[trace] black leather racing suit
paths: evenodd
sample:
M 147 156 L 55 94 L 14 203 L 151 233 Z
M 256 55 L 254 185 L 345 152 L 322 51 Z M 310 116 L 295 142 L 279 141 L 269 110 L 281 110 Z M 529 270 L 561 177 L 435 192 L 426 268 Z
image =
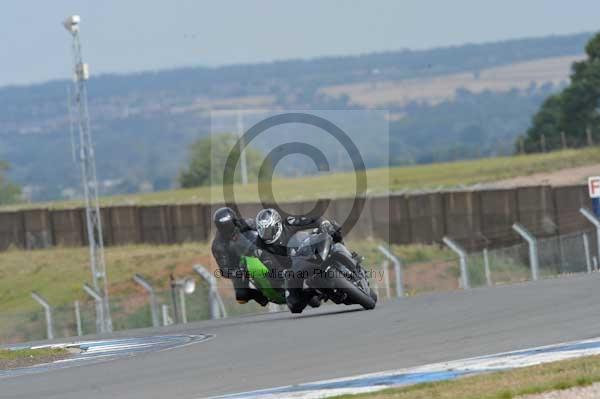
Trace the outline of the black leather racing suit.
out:
M 221 276 L 225 278 L 231 279 L 235 290 L 236 300 L 242 304 L 252 299 L 264 306 L 268 303 L 267 298 L 258 291 L 250 288 L 249 283 L 240 269 L 240 264 L 241 256 L 248 255 L 253 255 L 256 247 L 253 235 L 249 232 L 254 230 L 254 219 L 239 219 L 237 222 L 239 227 L 237 232 L 230 238 L 225 238 L 217 231 L 216 235 L 212 243 L 211 249 L 214 257 L 219 267 Z
M 282 221 L 282 232 L 278 240 L 272 243 L 267 243 L 259 237 L 257 238 L 256 247 L 261 250 L 269 252 L 278 264 L 279 268 L 286 270 L 296 270 L 297 261 L 294 255 L 299 243 L 292 239 L 297 232 L 318 228 L 331 234 L 335 242 L 342 242 L 342 235 L 339 227 L 335 222 L 331 222 L 323 218 L 312 218 L 308 216 L 290 216 Z M 310 297 L 304 294 L 302 288 L 303 280 L 298 278 L 294 278 L 295 273 L 290 273 L 287 277 L 285 282 L 286 294 L 286 300 L 290 309 L 302 310 L 306 305 Z

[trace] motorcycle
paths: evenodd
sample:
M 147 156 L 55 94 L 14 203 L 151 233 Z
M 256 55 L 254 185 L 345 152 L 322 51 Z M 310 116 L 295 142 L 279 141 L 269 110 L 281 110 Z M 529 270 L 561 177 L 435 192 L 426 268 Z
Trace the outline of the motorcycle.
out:
M 352 253 L 341 243 L 334 243 L 332 237 L 325 232 L 320 232 L 316 229 L 310 232 L 302 231 L 295 234 L 291 241 L 297 244 L 292 251 L 292 256 L 296 257 L 298 268 L 284 271 L 279 273 L 266 266 L 257 253 L 241 257 L 242 266 L 245 271 L 252 287 L 260 291 L 272 302 L 278 304 L 286 304 L 284 284 L 285 273 L 295 273 L 296 277 L 304 279 L 303 288 L 310 297 L 316 295 L 322 302 L 330 300 L 334 303 L 350 305 L 357 304 L 368 310 L 375 308 L 377 301 L 377 296 L 374 290 L 370 288 L 366 272 L 360 263 L 360 259 Z
M 330 300 L 337 304 L 358 304 L 367 310 L 375 308 L 377 301 L 377 294 L 369 285 L 367 274 L 361 264 L 361 260 L 357 254 L 353 254 L 341 243 L 334 243 L 330 234 L 316 230 L 302 238 L 294 256 L 298 257 L 302 262 L 296 262 L 301 265 L 295 272 L 306 276 L 304 282 L 307 287 L 316 291 L 326 300 Z

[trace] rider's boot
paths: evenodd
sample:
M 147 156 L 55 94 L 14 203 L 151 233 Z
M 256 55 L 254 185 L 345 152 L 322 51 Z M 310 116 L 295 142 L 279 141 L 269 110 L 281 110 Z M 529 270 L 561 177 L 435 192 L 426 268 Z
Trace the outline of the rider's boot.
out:
M 251 291 L 252 299 L 253 299 L 259 304 L 264 307 L 265 306 L 269 303 L 269 301 L 261 292 L 254 290 Z
M 292 288 L 290 289 L 286 289 L 286 302 L 289 309 L 291 313 L 300 313 L 304 310 L 307 305 L 306 299 L 304 297 L 301 289 Z
M 321 299 L 319 295 L 312 295 L 308 301 L 308 305 L 313 308 L 317 308 L 321 306 Z

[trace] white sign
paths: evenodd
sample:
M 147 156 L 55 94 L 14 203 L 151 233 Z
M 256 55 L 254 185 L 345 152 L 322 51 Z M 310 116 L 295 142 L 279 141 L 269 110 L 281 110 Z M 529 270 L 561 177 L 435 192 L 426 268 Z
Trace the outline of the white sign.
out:
M 600 198 L 600 176 L 596 176 L 594 177 L 589 177 L 588 180 L 588 186 L 590 198 Z

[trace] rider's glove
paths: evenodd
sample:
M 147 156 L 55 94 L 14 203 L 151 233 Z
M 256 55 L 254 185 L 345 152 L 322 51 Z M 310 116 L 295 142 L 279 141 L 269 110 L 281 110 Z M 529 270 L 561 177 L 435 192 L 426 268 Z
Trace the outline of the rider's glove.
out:
M 336 222 L 331 222 L 327 220 L 326 220 L 321 223 L 321 224 L 319 228 L 321 232 L 325 232 L 331 236 L 332 236 L 334 242 L 343 243 L 343 239 L 342 235 L 341 228 Z
M 322 222 L 319 227 L 320 231 L 326 233 L 330 235 L 332 235 L 335 233 L 335 229 L 333 225 L 327 220 L 326 220 Z

